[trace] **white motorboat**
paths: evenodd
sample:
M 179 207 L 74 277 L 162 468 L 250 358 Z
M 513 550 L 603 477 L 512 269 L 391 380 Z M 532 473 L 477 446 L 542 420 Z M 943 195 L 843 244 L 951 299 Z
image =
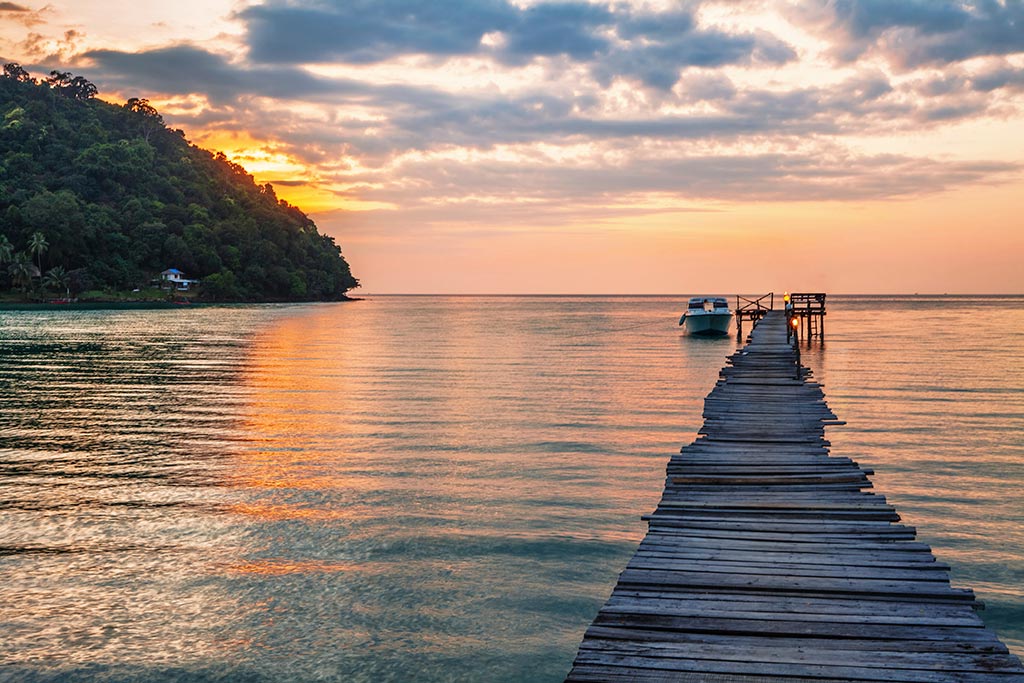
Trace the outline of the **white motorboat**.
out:
M 723 336 L 728 334 L 729 326 L 734 314 L 728 307 L 727 299 L 721 297 L 694 297 L 689 300 L 687 308 L 679 320 L 679 325 L 685 325 L 688 334 L 707 336 Z

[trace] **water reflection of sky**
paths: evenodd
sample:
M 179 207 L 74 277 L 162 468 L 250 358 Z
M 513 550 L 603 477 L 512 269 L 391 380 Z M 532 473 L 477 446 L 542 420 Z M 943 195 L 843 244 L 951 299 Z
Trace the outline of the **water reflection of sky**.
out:
M 255 339 L 246 381 L 253 394 L 247 425 L 253 447 L 238 456 L 247 500 L 235 510 L 258 521 L 266 542 L 250 557 L 249 571 L 318 582 L 315 596 L 277 585 L 292 609 L 305 615 L 329 608 L 337 618 L 324 622 L 344 667 L 386 676 L 438 679 L 461 675 L 500 680 L 560 680 L 583 630 L 643 530 L 637 515 L 653 507 L 663 482 L 664 454 L 677 449 L 685 420 L 675 383 L 694 370 L 682 362 L 677 331 L 661 325 L 661 348 L 616 346 L 596 332 L 637 323 L 635 304 L 580 301 L 388 299 L 354 307 L 319 309 L 302 318 L 280 320 Z M 668 371 L 653 388 L 632 362 L 637 354 L 649 354 Z M 701 359 L 698 366 L 710 382 L 731 345 L 727 341 L 700 351 L 715 357 L 713 369 Z M 647 321 L 657 323 L 660 312 L 649 311 Z
M 645 530 L 638 516 L 652 510 L 662 490 L 665 462 L 700 426 L 701 403 L 735 340 L 687 340 L 676 327 L 681 299 L 383 298 L 353 304 L 60 314 L 0 313 L 0 388 L 9 399 L 0 415 L 0 579 L 18 599 L 0 605 L 0 662 L 26 681 L 60 671 L 68 681 L 86 671 L 97 680 L 157 680 L 175 671 L 194 680 L 449 680 L 561 680 L 583 633 Z M 834 451 L 876 468 L 875 484 L 954 568 L 954 576 L 989 600 L 988 616 L 1012 644 L 1022 642 L 1020 522 L 1022 371 L 1014 365 L 1020 349 L 1021 305 L 959 337 L 968 307 L 830 301 L 826 348 L 804 352 L 846 428 L 829 429 Z
M 0 420 L 0 578 L 10 599 L 0 604 L 0 663 L 28 665 L 28 670 L 0 670 L 22 681 L 49 671 L 81 671 L 81 666 L 137 661 L 150 667 L 229 656 L 236 646 L 217 635 L 237 617 L 237 602 L 217 587 L 197 581 L 209 559 L 238 547 L 238 531 L 220 514 L 232 497 L 223 480 L 237 437 L 238 418 L 231 415 L 247 400 L 237 380 L 244 332 L 200 334 L 214 319 L 212 311 L 197 312 L 189 319 L 166 312 L 2 313 L 0 386 L 6 401 Z M 216 410 L 205 398 L 213 393 L 219 398 Z

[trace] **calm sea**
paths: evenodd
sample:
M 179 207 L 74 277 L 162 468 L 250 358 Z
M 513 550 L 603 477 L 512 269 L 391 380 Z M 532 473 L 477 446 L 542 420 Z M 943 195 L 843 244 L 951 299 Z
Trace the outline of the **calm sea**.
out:
M 373 297 L 354 303 L 154 311 L 0 312 L 0 681 L 561 681 L 580 639 L 645 530 L 639 516 L 652 510 L 662 492 L 666 460 L 700 428 L 702 402 L 736 340 L 687 339 L 676 325 L 685 297 Z M 826 342 L 803 355 L 846 427 L 829 428 L 833 451 L 876 469 L 875 485 L 954 569 L 955 584 L 973 587 L 988 606 L 984 617 L 1019 655 L 1024 646 L 1024 298 L 836 298 L 830 299 Z

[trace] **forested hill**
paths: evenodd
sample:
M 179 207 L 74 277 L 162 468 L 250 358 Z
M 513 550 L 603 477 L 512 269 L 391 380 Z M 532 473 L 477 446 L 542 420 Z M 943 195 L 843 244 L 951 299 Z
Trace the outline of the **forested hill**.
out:
M 0 287 L 41 292 L 48 278 L 72 290 L 130 290 L 145 286 L 166 269 L 177 268 L 189 278 L 202 280 L 198 293 L 208 299 L 262 301 L 339 299 L 358 284 L 333 239 L 318 232 L 314 223 L 300 210 L 277 198 L 271 185 L 257 185 L 244 168 L 187 142 L 182 131 L 167 128 L 158 112 L 144 99 L 131 99 L 123 107 L 96 99 L 96 88 L 83 78 L 57 72 L 38 83 L 16 64 L 7 64 L 0 80 Z

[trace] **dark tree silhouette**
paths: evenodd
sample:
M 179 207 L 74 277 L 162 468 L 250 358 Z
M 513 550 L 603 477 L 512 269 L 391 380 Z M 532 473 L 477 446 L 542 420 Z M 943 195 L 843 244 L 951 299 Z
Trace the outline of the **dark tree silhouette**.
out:
M 152 134 L 158 130 L 162 130 L 165 126 L 163 119 L 155 107 L 150 104 L 148 99 L 142 98 L 129 98 L 123 107 L 137 116 L 139 130 L 146 141 L 149 142 Z
M 3 77 L 20 82 L 34 82 L 34 79 L 30 75 L 20 64 L 12 62 L 3 65 Z
M 93 98 L 99 93 L 97 87 L 82 76 L 75 76 L 69 72 L 64 72 L 53 70 L 45 81 L 50 87 L 62 95 L 71 99 L 86 100 Z
M 70 72 L 63 72 L 55 70 L 52 70 L 46 79 L 46 82 L 52 89 L 59 90 L 69 85 L 72 75 Z

